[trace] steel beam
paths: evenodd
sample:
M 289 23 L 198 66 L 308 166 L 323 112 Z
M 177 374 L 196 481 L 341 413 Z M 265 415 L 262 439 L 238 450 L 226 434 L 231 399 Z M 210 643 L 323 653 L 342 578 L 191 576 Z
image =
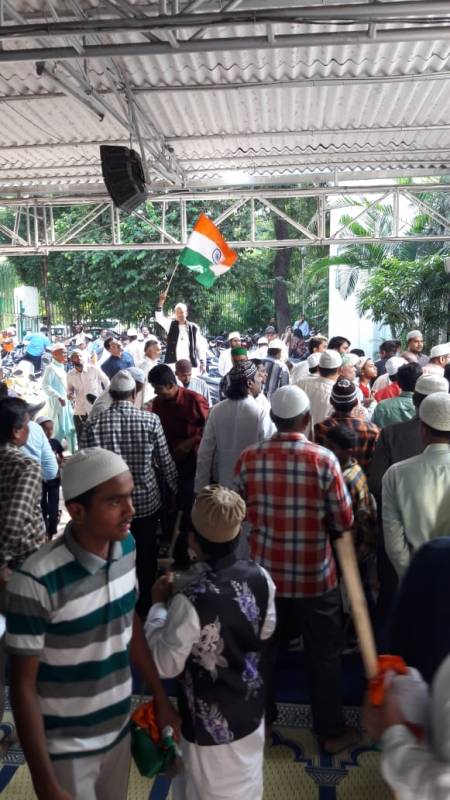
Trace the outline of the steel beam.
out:
M 90 0 L 79 0 L 81 5 L 87 17 L 96 19 L 111 18 L 111 9 L 117 10 L 115 4 L 124 5 L 126 0 L 101 0 L 97 6 L 92 6 Z M 159 15 L 159 0 L 151 0 L 147 3 L 141 0 L 131 6 L 134 12 L 133 16 L 141 17 L 145 15 L 155 16 Z M 260 11 L 274 8 L 275 0 L 240 0 L 239 5 L 240 10 L 253 10 Z M 223 12 L 224 6 L 228 4 L 223 0 L 202 0 L 203 10 L 213 13 Z M 45 23 L 47 19 L 42 10 L 30 11 L 26 17 L 31 22 Z M 309 7 L 318 8 L 333 8 L 335 4 L 334 0 L 313 0 Z M 299 0 L 280 0 L 276 4 L 277 8 L 299 8 Z M 62 1 L 60 12 L 60 19 L 74 19 L 73 11 Z M 360 0 L 347 0 L 346 5 L 360 4 Z M 181 13 L 190 13 L 191 9 L 184 5 Z
M 259 240 L 230 241 L 229 245 L 234 249 L 282 249 L 314 246 L 345 245 L 382 243 L 391 244 L 398 244 L 406 242 L 450 242 L 450 235 L 435 235 L 431 236 L 409 236 L 361 237 L 342 238 L 338 240 L 327 237 L 311 239 Z M 184 248 L 186 244 L 161 243 L 157 242 L 117 244 L 113 243 L 103 244 L 70 244 L 63 246 L 39 243 L 35 246 L 20 247 L 9 245 L 0 245 L 0 255 L 18 256 L 57 252 L 85 252 L 159 250 L 179 251 Z
M 376 39 L 370 38 L 367 31 L 348 31 L 325 33 L 295 34 L 286 34 L 277 36 L 272 43 L 264 36 L 197 39 L 193 40 L 181 41 L 179 47 L 175 52 L 169 43 L 154 43 L 148 42 L 96 45 L 87 45 L 82 56 L 72 47 L 55 47 L 20 49 L 11 49 L 0 51 L 0 63 L 11 63 L 56 60 L 60 61 L 109 58 L 113 56 L 127 57 L 185 53 L 261 50 L 340 45 L 373 44 L 424 41 L 444 41 L 450 38 L 450 25 L 379 29 Z
M 159 235 L 158 240 L 124 244 L 121 240 L 119 213 L 110 200 L 100 197 L 84 200 L 92 207 L 61 239 L 55 240 L 53 217 L 53 208 L 70 204 L 54 200 L 49 203 L 11 201 L 2 205 L 15 211 L 14 229 L 4 226 L 0 228 L 8 237 L 8 242 L 0 246 L 0 254 L 15 255 L 47 252 L 121 250 L 178 250 L 182 248 L 188 233 L 186 221 L 188 204 L 226 199 L 230 201 L 228 208 L 216 217 L 218 225 L 249 201 L 251 214 L 249 239 L 231 242 L 233 247 L 279 248 L 318 245 L 383 242 L 390 243 L 405 241 L 450 241 L 450 233 L 446 219 L 422 199 L 421 193 L 450 192 L 450 185 L 425 183 L 413 185 L 319 187 L 306 190 L 246 191 L 174 194 L 162 194 L 153 198 L 153 204 L 161 203 L 161 224 L 156 223 L 147 215 L 145 207 L 133 213 Z M 352 209 L 352 221 L 361 218 L 373 204 L 384 201 L 388 195 L 392 196 L 393 218 L 392 235 L 381 237 L 361 237 L 350 235 L 343 225 L 333 236 L 326 235 L 328 215 L 332 208 L 346 209 L 365 199 L 368 204 L 360 209 Z M 410 236 L 400 234 L 399 205 L 401 197 L 418 205 L 420 209 L 443 225 L 443 234 Z M 255 221 L 255 200 L 264 205 L 271 214 L 279 215 L 303 236 L 275 242 L 258 239 Z M 276 206 L 268 197 L 274 200 L 292 197 L 310 197 L 316 199 L 317 209 L 314 231 Z M 106 216 L 110 224 L 110 236 L 103 244 L 87 240 L 83 245 L 73 241 L 84 230 L 84 236 L 89 233 L 89 227 L 102 213 L 109 210 Z M 166 229 L 166 208 L 168 203 L 179 205 L 179 233 L 176 237 Z M 26 239 L 19 233 L 20 215 L 25 215 Z
M 132 86 L 133 95 L 146 95 L 172 93 L 216 91 L 227 91 L 264 89 L 273 87 L 279 89 L 293 89 L 297 90 L 314 88 L 353 85 L 371 85 L 397 83 L 415 83 L 435 81 L 448 81 L 450 77 L 450 71 L 443 71 L 386 75 L 372 75 L 325 78 L 313 76 L 309 78 L 251 81 L 192 84 L 179 84 L 171 86 L 164 85 L 146 86 Z M 0 103 L 12 103 L 24 101 L 30 101 L 51 100 L 65 97 L 64 92 L 47 92 L 43 93 L 32 93 L 0 96 Z M 98 97 L 114 94 L 111 90 L 102 89 L 95 92 Z M 407 125 L 408 130 L 412 127 Z M 203 134 L 198 137 L 204 138 Z
M 450 185 L 437 182 L 425 182 L 410 184 L 403 186 L 394 182 L 377 185 L 361 183 L 347 186 L 343 181 L 341 185 L 325 186 L 313 186 L 306 188 L 284 188 L 242 189 L 231 188 L 202 191 L 170 191 L 150 194 L 148 200 L 153 203 L 176 202 L 183 200 L 199 203 L 215 200 L 259 199 L 263 198 L 278 199 L 323 196 L 327 198 L 340 197 L 362 197 L 375 194 L 380 196 L 384 193 L 414 194 L 450 192 Z M 24 198 L 12 198 L 0 197 L 0 207 L 14 208 L 19 206 L 28 207 L 34 207 L 51 206 L 55 207 L 74 206 L 78 204 L 92 204 L 111 201 L 106 191 L 91 194 L 58 198 L 59 197 L 43 198 L 32 197 Z
M 215 133 L 183 135 L 165 138 L 166 144 L 175 144 L 185 142 L 191 142 L 204 141 L 207 136 L 208 141 L 249 138 L 256 136 L 263 139 L 268 138 L 284 137 L 323 136 L 355 135 L 388 134 L 396 134 L 414 132 L 423 132 L 450 131 L 448 124 L 415 125 L 399 128 L 388 126 L 361 127 L 353 128 L 316 129 L 312 128 L 306 129 L 262 131 L 257 133 L 253 131 L 241 131 L 234 133 Z M 0 151 L 0 159 L 3 152 L 26 150 L 70 149 L 88 147 L 99 147 L 103 145 L 128 145 L 129 138 L 119 137 L 112 139 L 100 139 L 84 141 L 79 140 L 66 142 L 28 143 L 2 145 Z
M 148 32 L 205 26 L 235 27 L 239 25 L 254 25 L 270 23 L 303 23 L 307 22 L 320 23 L 341 20 L 351 23 L 358 22 L 376 22 L 380 24 L 394 21 L 421 22 L 433 23 L 435 18 L 449 20 L 450 14 L 447 0 L 409 0 L 396 2 L 345 4 L 334 4 L 330 6 L 301 6 L 290 8 L 277 7 L 251 11 L 233 9 L 234 2 L 227 4 L 226 9 L 217 14 L 213 12 L 190 14 L 185 11 L 175 15 L 161 13 L 157 16 L 119 17 L 112 19 L 89 19 L 13 25 L 4 25 L 0 30 L 0 38 L 34 38 L 38 36 L 53 37 L 94 34 L 108 34 L 138 32 Z

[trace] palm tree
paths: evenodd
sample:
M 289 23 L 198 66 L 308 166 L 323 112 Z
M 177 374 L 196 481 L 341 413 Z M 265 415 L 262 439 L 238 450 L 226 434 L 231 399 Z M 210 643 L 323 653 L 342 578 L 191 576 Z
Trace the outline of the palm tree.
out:
M 343 298 L 347 299 L 356 289 L 361 271 L 369 272 L 379 267 L 388 256 L 396 253 L 402 245 L 387 242 L 359 243 L 356 239 L 354 243 L 340 247 L 337 255 L 324 257 L 316 260 L 309 266 L 316 271 L 318 277 L 323 275 L 332 266 L 337 266 L 337 286 Z M 379 203 L 372 204 L 367 200 L 363 201 L 348 198 L 345 202 L 345 206 L 357 206 L 366 207 L 356 220 L 349 214 L 345 214 L 340 218 L 341 232 L 360 238 L 382 238 L 392 235 L 393 229 L 393 211 L 392 206 Z M 336 243 L 340 242 L 337 237 Z

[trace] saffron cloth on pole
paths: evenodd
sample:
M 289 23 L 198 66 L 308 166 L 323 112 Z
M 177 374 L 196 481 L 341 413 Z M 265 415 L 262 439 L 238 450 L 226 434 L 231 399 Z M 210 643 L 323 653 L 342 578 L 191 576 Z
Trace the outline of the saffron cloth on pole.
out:
M 217 278 L 226 273 L 236 260 L 237 255 L 227 244 L 219 230 L 205 214 L 201 214 L 197 221 L 184 249 L 180 256 L 179 262 L 195 273 L 195 278 L 199 283 L 207 288 L 211 287 Z

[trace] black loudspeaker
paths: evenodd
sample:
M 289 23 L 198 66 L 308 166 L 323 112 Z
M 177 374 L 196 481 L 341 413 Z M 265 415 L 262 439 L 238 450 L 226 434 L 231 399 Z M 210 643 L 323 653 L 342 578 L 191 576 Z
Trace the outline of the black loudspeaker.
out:
M 103 178 L 107 189 L 116 206 L 129 213 L 145 201 L 147 197 L 144 175 L 141 158 L 137 152 L 124 146 L 118 146 L 100 145 L 100 152 Z

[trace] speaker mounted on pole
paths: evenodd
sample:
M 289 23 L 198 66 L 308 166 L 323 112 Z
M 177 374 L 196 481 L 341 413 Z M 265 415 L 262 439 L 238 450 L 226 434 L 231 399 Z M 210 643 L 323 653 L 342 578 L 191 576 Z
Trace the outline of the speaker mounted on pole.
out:
M 108 192 L 116 206 L 128 213 L 132 211 L 144 202 L 148 195 L 145 183 L 145 178 L 141 158 L 137 152 L 124 146 L 100 145 L 100 153 L 103 179 Z

